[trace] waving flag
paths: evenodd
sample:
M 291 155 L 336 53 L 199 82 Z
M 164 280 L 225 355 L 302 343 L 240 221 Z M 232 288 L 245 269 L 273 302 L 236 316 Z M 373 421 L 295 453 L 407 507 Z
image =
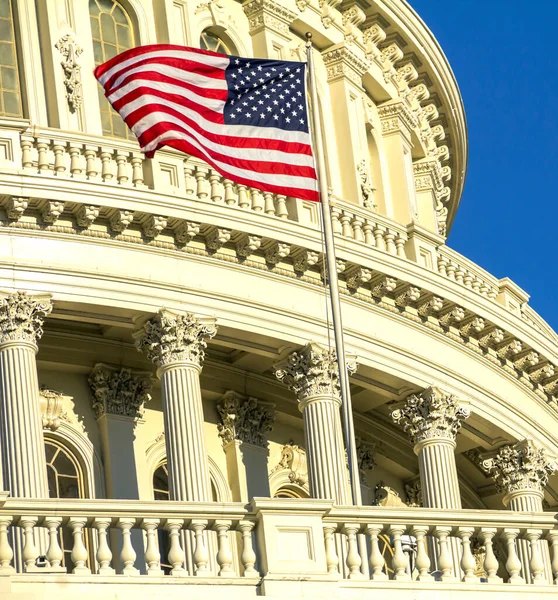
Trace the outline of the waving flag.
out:
M 160 147 L 169 146 L 202 159 L 231 181 L 265 191 L 315 201 L 319 200 L 316 170 L 312 150 L 306 96 L 306 63 L 235 57 L 204 50 L 172 45 L 148 45 L 128 50 L 96 68 L 94 74 L 104 88 L 107 99 L 135 134 L 146 156 L 151 157 Z

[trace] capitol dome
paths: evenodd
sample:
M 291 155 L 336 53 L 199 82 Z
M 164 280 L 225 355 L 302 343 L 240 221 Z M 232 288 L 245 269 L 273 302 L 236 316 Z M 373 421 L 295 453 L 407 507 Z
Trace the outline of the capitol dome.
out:
M 498 279 L 445 244 L 460 203 L 467 167 L 467 125 L 459 88 L 445 55 L 426 25 L 405 0 L 0 0 L 0 595 L 3 599 L 106 597 L 319 598 L 427 597 L 465 599 L 471 594 L 512 599 L 550 592 L 558 579 L 557 476 L 558 336 L 528 304 L 529 295 L 508 278 Z M 319 204 L 248 188 L 227 179 L 198 159 L 164 148 L 148 160 L 93 76 L 94 68 L 127 49 L 145 44 L 176 44 L 247 57 L 305 61 L 306 33 L 311 31 L 347 352 L 361 499 L 351 499 L 326 280 Z

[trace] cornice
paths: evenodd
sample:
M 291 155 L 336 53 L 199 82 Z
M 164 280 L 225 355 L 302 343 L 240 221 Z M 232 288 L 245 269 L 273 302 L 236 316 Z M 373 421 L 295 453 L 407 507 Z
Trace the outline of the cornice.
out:
M 324 51 L 322 55 L 327 71 L 328 82 L 333 82 L 345 77 L 354 84 L 360 88 L 362 87 L 362 77 L 369 67 L 369 63 L 361 57 L 345 44 L 340 44 Z
M 250 35 L 254 35 L 263 30 L 268 29 L 290 40 L 290 25 L 296 17 L 295 13 L 285 7 L 279 2 L 272 0 L 244 0 L 242 7 L 248 19 Z

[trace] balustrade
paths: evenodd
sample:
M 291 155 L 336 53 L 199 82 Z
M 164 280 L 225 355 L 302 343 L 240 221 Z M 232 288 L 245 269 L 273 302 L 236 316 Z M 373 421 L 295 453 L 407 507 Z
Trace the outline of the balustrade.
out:
M 498 296 L 498 280 L 458 253 L 445 246 L 438 248 L 438 260 L 437 269 L 440 274 L 474 291 L 483 296 L 493 300 Z

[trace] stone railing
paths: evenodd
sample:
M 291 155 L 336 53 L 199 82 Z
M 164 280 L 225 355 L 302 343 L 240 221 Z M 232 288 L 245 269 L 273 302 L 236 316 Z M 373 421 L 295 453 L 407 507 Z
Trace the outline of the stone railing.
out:
M 445 246 L 438 247 L 438 272 L 444 276 L 490 299 L 495 299 L 498 294 L 498 279 L 493 276 L 476 265 L 457 252 Z
M 555 516 L 549 513 L 517 513 L 509 511 L 469 510 L 456 511 L 415 508 L 355 507 L 334 507 L 328 501 L 256 498 L 247 506 L 237 503 L 200 503 L 58 499 L 42 500 L 9 498 L 0 494 L 0 575 L 14 575 L 17 569 L 34 575 L 38 572 L 63 574 L 69 583 L 73 576 L 122 575 L 226 577 L 248 579 L 279 575 L 285 579 L 302 580 L 311 576 L 319 576 L 336 583 L 345 579 L 367 581 L 374 587 L 383 581 L 387 588 L 413 579 L 417 588 L 432 581 L 443 587 L 445 583 L 497 585 L 502 583 L 548 585 L 550 571 L 558 584 L 558 531 Z M 459 540 L 461 573 L 454 573 L 449 548 L 449 536 Z M 20 539 L 21 556 L 14 559 L 11 541 Z M 166 532 L 168 556 L 162 556 L 161 530 Z M 208 543 L 207 531 L 216 532 L 214 543 Z M 433 551 L 437 556 L 437 571 L 433 572 Z M 62 548 L 61 541 L 71 540 L 69 548 Z M 522 566 L 528 575 L 527 582 L 521 578 Z M 367 544 L 359 543 L 359 535 L 367 537 Z M 520 551 L 520 544 L 527 544 L 528 553 Z M 521 557 L 527 556 L 528 565 L 522 565 Z M 188 571 L 187 564 L 193 565 L 193 572 Z M 63 529 L 71 535 L 60 535 Z

